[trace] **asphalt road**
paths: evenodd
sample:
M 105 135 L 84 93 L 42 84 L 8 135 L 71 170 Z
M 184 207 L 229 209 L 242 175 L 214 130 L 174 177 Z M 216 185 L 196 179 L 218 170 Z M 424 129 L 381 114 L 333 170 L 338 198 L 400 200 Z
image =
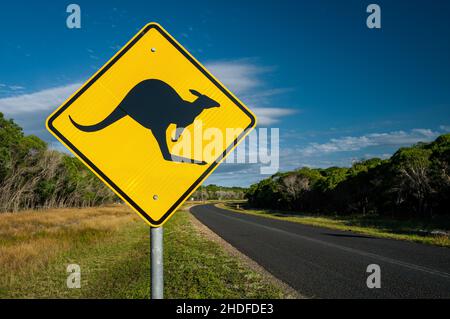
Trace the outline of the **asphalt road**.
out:
M 450 249 L 402 241 L 383 239 L 348 232 L 338 231 L 228 211 L 211 205 L 200 205 L 191 208 L 191 213 L 204 224 L 240 251 L 251 258 L 275 276 L 287 283 L 305 297 L 319 298 L 450 298 Z M 367 268 L 371 264 L 380 265 L 381 275 L 381 288 L 368 289 L 366 282 L 368 277 Z

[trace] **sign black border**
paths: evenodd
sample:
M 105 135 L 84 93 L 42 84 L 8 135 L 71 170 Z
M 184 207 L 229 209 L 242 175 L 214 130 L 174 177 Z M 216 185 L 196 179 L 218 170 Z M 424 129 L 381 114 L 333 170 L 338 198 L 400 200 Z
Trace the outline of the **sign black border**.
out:
M 201 182 L 219 163 L 220 159 L 224 158 L 232 149 L 245 135 L 247 130 L 255 126 L 256 118 L 218 82 L 196 61 L 175 41 L 157 24 L 149 24 L 125 47 L 110 61 L 90 80 L 69 100 L 50 117 L 47 122 L 49 129 L 56 135 L 89 166 L 99 175 L 118 193 L 129 203 L 151 224 L 155 226 L 161 225 L 180 203 L 184 201 L 189 194 L 199 186 Z M 159 32 L 181 53 L 199 70 L 247 115 L 252 120 L 249 125 L 223 152 L 208 168 L 184 193 L 169 209 L 159 220 L 154 220 L 138 205 L 110 179 L 83 154 L 68 140 L 53 126 L 53 121 L 93 84 L 97 80 L 135 44 L 144 35 L 154 27 Z

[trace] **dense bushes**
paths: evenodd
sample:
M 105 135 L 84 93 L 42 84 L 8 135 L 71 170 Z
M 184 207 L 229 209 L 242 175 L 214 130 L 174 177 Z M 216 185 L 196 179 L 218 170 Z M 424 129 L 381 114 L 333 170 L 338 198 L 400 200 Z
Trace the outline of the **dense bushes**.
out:
M 48 148 L 46 143 L 33 135 L 25 136 L 21 128 L 11 120 L 7 120 L 0 112 L 0 211 L 15 211 L 23 209 L 43 207 L 90 206 L 112 201 L 116 198 L 108 188 L 77 159 Z
M 450 134 L 439 136 L 433 143 L 420 143 L 411 147 L 399 149 L 390 159 L 386 160 L 375 158 L 355 163 L 349 168 L 333 167 L 325 169 L 318 169 L 302 168 L 291 172 L 275 174 L 271 177 L 251 186 L 245 195 L 251 206 L 257 207 L 323 213 L 346 214 L 356 213 L 367 214 L 373 213 L 408 217 L 413 215 L 427 217 L 437 214 L 449 214 L 450 200 Z

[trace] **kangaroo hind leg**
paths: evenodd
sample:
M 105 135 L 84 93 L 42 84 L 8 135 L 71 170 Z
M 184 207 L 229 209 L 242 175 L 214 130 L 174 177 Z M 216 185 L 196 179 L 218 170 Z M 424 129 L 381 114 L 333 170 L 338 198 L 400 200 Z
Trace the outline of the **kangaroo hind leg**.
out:
M 162 155 L 165 160 L 168 161 L 186 163 L 193 163 L 201 165 L 205 165 L 207 163 L 203 161 L 201 162 L 195 161 L 192 159 L 184 157 L 171 154 L 167 145 L 166 138 L 166 129 L 155 129 L 157 130 L 152 130 L 152 132 L 159 146 Z
M 177 127 L 174 131 L 172 138 L 171 136 L 171 141 L 173 142 L 177 142 L 181 136 L 185 128 L 183 127 Z

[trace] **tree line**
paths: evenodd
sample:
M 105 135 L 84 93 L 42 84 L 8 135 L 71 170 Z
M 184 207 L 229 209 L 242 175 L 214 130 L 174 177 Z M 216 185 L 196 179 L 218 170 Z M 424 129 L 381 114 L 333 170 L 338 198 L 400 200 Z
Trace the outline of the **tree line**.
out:
M 92 206 L 115 201 L 116 197 L 107 187 L 76 158 L 49 148 L 45 142 L 33 135 L 25 135 L 21 127 L 12 120 L 7 118 L 0 112 L 0 211 L 15 211 L 26 209 L 57 207 L 77 207 Z
M 388 159 L 374 158 L 356 162 L 350 167 L 310 168 L 304 167 L 290 172 L 278 173 L 253 185 L 247 190 L 245 195 L 250 205 L 254 207 L 316 213 L 341 214 L 370 214 L 387 215 L 399 217 L 423 217 L 428 218 L 434 215 L 449 215 L 450 199 L 450 134 L 440 135 L 435 141 L 428 143 L 419 143 L 410 147 L 402 147 Z
M 201 186 L 195 191 L 191 197 L 191 199 L 198 200 L 240 200 L 244 199 L 245 192 L 245 188 L 237 187 L 228 187 L 220 186 L 213 184 L 205 186 Z

